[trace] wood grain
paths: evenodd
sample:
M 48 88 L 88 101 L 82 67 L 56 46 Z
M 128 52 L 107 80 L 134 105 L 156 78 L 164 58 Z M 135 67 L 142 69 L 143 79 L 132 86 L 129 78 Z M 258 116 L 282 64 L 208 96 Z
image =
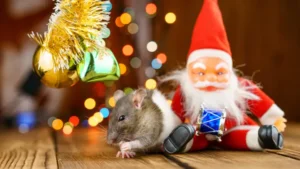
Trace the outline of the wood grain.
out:
M 11 131 L 0 132 L 1 133 L 0 138 L 0 169 L 32 169 L 30 168 L 37 169 L 57 169 L 57 164 L 54 144 L 51 137 L 50 133 L 48 129 L 37 129 L 25 134 L 22 134 L 15 130 Z
M 165 168 L 163 169 L 181 168 L 176 164 L 169 160 L 160 154 L 140 155 L 133 159 L 128 159 L 116 158 L 117 148 L 109 146 L 105 143 L 106 131 L 91 128 L 87 129 L 75 129 L 73 135 L 66 136 L 58 132 L 57 139 L 57 155 L 59 168 L 64 169 L 74 169 L 78 168 L 85 169 L 94 168 L 123 169 L 128 168 L 132 169 L 137 168 L 144 168 L 142 169 L 151 168 Z

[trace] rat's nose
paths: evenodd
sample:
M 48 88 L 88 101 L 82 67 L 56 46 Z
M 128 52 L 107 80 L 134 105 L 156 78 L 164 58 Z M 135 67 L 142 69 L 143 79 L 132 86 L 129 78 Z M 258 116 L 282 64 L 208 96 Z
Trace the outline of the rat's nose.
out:
M 113 134 L 109 134 L 107 138 L 108 138 L 107 141 L 108 144 L 112 144 L 116 142 L 117 140 L 118 135 L 115 133 L 111 133 Z

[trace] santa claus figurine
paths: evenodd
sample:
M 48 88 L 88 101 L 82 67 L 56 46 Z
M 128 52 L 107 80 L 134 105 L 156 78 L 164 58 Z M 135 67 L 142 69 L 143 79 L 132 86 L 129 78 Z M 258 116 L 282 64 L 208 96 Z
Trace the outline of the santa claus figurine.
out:
M 195 25 L 187 61 L 187 65 L 184 70 L 176 71 L 164 80 L 177 80 L 180 85 L 176 91 L 173 98 L 172 107 L 174 111 L 180 118 L 184 122 L 188 119 L 188 123 L 185 123 L 177 127 L 164 142 L 164 150 L 168 153 L 174 153 L 201 150 L 211 146 L 216 146 L 227 149 L 246 150 L 281 149 L 283 146 L 283 138 L 282 133 L 286 127 L 285 123 L 284 112 L 275 104 L 273 100 L 251 81 L 237 76 L 234 71 L 232 63 L 231 52 L 217 0 L 204 0 L 204 3 Z M 249 112 L 256 116 L 262 125 L 259 125 L 246 114 Z

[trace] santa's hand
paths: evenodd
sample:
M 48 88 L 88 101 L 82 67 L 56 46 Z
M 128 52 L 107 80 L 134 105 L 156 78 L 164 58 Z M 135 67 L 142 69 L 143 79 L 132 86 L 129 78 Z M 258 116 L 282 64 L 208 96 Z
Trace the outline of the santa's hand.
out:
M 137 154 L 135 152 L 131 151 L 118 151 L 117 155 L 116 156 L 118 159 L 119 157 L 126 158 L 132 158 Z
M 284 132 L 285 128 L 286 128 L 286 124 L 285 124 L 287 121 L 288 120 L 283 117 L 281 117 L 279 118 L 275 121 L 274 125 L 278 130 L 280 132 Z

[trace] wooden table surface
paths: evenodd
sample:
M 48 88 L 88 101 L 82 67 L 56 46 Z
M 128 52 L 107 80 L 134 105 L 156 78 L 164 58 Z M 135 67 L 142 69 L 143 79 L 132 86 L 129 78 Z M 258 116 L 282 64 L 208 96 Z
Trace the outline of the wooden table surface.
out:
M 284 134 L 285 140 L 284 149 L 279 151 L 267 150 L 263 152 L 250 152 L 234 151 L 210 150 L 192 153 L 172 155 L 156 154 L 139 155 L 133 159 L 128 159 L 116 158 L 117 149 L 113 147 L 106 145 L 105 141 L 106 133 L 103 129 L 97 128 L 91 128 L 87 129 L 75 128 L 73 133 L 68 136 L 64 135 L 60 132 L 55 132 L 46 128 L 33 130 L 26 134 L 22 134 L 14 130 L 8 131 L 0 131 L 0 169 L 8 169 L 12 168 L 17 169 L 72 169 L 89 169 L 104 168 L 113 169 L 117 168 L 124 169 L 143 168 L 141 169 L 154 168 L 164 169 L 179 168 L 202 168 L 209 169 L 213 168 L 232 169 L 249 168 L 262 169 L 274 169 L 278 168 L 282 169 L 289 168 L 287 169 L 300 168 L 300 125 L 294 124 L 288 124 L 287 130 Z

